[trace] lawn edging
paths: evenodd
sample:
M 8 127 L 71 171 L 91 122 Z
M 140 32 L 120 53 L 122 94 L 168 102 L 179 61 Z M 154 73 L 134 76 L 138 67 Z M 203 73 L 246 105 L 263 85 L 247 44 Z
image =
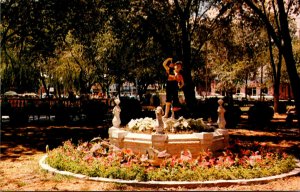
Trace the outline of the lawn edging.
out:
M 58 174 L 75 177 L 76 178 L 90 180 L 95 181 L 115 183 L 125 184 L 139 186 L 152 187 L 150 186 L 170 187 L 183 186 L 188 187 L 207 186 L 214 185 L 212 186 L 220 185 L 220 186 L 236 184 L 245 184 L 260 183 L 264 183 L 275 180 L 297 175 L 300 174 L 300 162 L 297 158 L 297 167 L 293 170 L 287 173 L 285 173 L 278 175 L 259 178 L 249 179 L 227 180 L 202 181 L 146 181 L 146 182 L 134 180 L 129 180 L 113 179 L 98 177 L 91 177 L 81 174 L 76 174 L 71 172 L 65 171 L 61 171 L 54 168 L 45 163 L 45 161 L 48 156 L 46 153 L 39 161 L 39 164 L 41 168 L 47 171 Z

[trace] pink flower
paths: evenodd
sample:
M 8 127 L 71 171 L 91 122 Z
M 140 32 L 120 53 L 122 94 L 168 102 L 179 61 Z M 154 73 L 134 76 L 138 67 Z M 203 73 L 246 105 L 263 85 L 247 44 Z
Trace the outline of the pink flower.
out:
M 190 151 L 188 150 L 185 150 L 181 151 L 181 154 L 180 159 L 184 161 L 188 161 L 192 159 L 192 155 Z
M 94 158 L 93 157 L 92 155 L 86 155 L 83 159 L 88 162 L 92 162 Z
M 216 160 L 217 165 L 223 165 L 224 159 L 221 155 L 219 158 L 218 156 L 217 162 Z
M 254 155 L 249 157 L 249 162 L 251 166 L 254 166 L 256 163 L 261 161 L 261 155 Z
M 215 160 L 217 159 L 213 158 L 210 158 L 209 161 L 211 165 L 214 165 L 215 164 Z
M 227 156 L 224 163 L 226 167 L 229 167 L 233 165 L 234 163 L 233 159 L 232 158 L 228 156 L 228 158 Z
M 122 166 L 127 167 L 131 167 L 132 163 L 129 161 L 127 162 L 122 164 Z
M 241 151 L 242 155 L 250 155 L 251 150 L 250 152 L 250 150 L 246 150 L 242 149 Z
M 264 142 L 260 144 L 260 145 L 264 147 L 265 146 L 268 144 Z
M 142 162 L 147 161 L 149 159 L 148 156 L 149 155 L 142 154 L 140 159 L 141 161 Z

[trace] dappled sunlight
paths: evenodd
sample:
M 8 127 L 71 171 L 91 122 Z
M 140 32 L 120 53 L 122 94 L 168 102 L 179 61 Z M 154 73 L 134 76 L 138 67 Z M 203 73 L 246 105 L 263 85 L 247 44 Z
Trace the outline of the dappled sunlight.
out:
M 256 142 L 276 149 L 285 151 L 294 155 L 299 158 L 300 158 L 299 149 L 300 151 L 299 129 L 297 128 L 283 128 L 285 129 L 267 130 L 259 130 L 237 129 L 229 129 L 229 137 L 232 139 L 238 139 L 240 142 L 248 145 L 254 143 L 252 142 Z
M 300 149 L 300 141 L 290 141 L 284 140 L 278 143 L 268 142 L 267 143 L 268 145 L 272 147 L 288 148 L 295 147 L 293 146 L 298 146 Z
M 12 142 L 11 143 L 3 144 L 0 145 L 1 151 L 0 158 L 3 160 L 11 158 L 16 159 L 23 156 L 38 154 L 42 154 L 44 152 L 40 151 L 39 151 L 35 149 L 30 148 L 32 147 L 27 147 L 23 145 L 18 145 L 14 146 Z
M 45 146 L 49 145 L 50 149 L 57 147 L 70 138 L 74 141 L 79 140 L 88 140 L 103 134 L 108 131 L 102 126 L 74 126 L 70 127 L 66 126 L 41 126 L 15 127 L 3 126 L 1 130 L 1 155 L 0 172 L 3 177 L 1 188 L 6 189 L 31 190 L 35 189 L 44 190 L 72 190 L 76 189 L 81 190 L 92 190 L 99 189 L 116 190 L 120 189 L 125 190 L 153 190 L 157 191 L 159 189 L 143 188 L 138 188 L 124 185 L 118 186 L 108 183 L 102 183 L 83 180 L 79 180 L 75 178 L 59 177 L 50 173 L 45 173 L 38 169 L 37 162 L 43 153 L 45 155 Z M 295 128 L 283 128 L 272 130 L 253 130 L 241 129 L 228 129 L 231 140 L 238 139 L 245 144 L 253 144 L 253 142 L 259 142 L 260 144 L 269 146 L 276 149 L 282 149 L 293 154 L 299 153 L 300 148 L 299 133 L 299 129 Z M 202 187 L 196 188 L 202 190 L 247 190 L 252 189 L 257 190 L 258 188 L 265 189 L 278 189 L 286 183 L 290 183 L 285 190 L 292 185 L 299 185 L 299 177 L 293 177 L 282 180 L 270 182 L 266 184 L 240 185 L 235 185 L 223 187 L 217 186 Z M 163 188 L 166 190 L 171 190 L 176 188 Z M 181 190 L 179 187 L 175 190 Z M 187 191 L 183 187 L 182 190 Z
M 66 140 L 71 139 L 75 142 L 83 140 L 90 140 L 90 139 L 98 136 L 107 137 L 107 128 L 100 126 L 95 127 L 81 126 L 83 127 L 76 126 L 72 127 L 66 126 L 42 126 L 40 127 L 36 126 L 20 127 L 16 127 L 2 126 L 1 133 L 1 144 L 0 146 L 1 152 L 0 156 L 2 160 L 10 158 L 18 158 L 24 155 L 33 155 L 39 153 L 44 153 L 47 145 L 48 145 L 50 149 L 54 148 L 62 144 L 62 142 Z
M 279 133 L 273 132 L 261 131 L 241 129 L 229 129 L 229 134 L 240 135 L 255 136 L 277 136 L 278 134 Z

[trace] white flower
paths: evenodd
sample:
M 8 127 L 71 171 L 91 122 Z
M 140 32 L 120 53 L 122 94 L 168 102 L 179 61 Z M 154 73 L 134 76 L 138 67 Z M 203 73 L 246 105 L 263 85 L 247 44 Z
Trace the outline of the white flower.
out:
M 184 126 L 182 127 L 188 128 L 189 127 L 189 123 L 187 121 L 183 121 L 182 125 Z
M 137 122 L 135 120 L 131 120 L 128 124 L 128 128 L 130 129 L 134 129 L 135 125 L 136 127 Z
M 254 166 L 255 165 L 257 161 L 261 160 L 261 155 L 253 155 L 249 157 L 249 162 L 251 166 Z
M 155 121 L 154 119 L 147 117 L 145 118 L 143 118 L 132 120 L 127 124 L 128 128 L 131 129 L 135 130 L 144 131 L 146 129 L 153 129 Z
M 144 125 L 140 125 L 142 126 L 139 126 L 138 130 L 139 128 L 139 131 L 144 131 L 146 129 Z
M 143 154 L 142 155 L 140 159 L 143 163 L 144 162 L 148 160 L 148 155 L 146 154 L 147 155 Z
M 177 122 L 175 123 L 174 123 L 173 127 L 175 128 L 180 126 L 180 124 L 181 123 Z

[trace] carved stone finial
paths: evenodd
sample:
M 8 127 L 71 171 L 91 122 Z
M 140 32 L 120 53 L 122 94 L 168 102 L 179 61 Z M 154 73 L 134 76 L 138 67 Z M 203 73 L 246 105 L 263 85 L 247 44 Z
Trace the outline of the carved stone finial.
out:
M 224 100 L 220 99 L 218 101 L 219 106 L 217 111 L 218 113 L 218 119 L 217 123 L 219 128 L 221 129 L 225 129 L 226 122 L 225 117 L 224 115 L 226 111 L 222 105 L 223 105 L 223 101 Z
M 162 108 L 163 107 L 158 106 L 156 109 L 155 113 L 156 115 L 156 120 L 155 127 L 156 133 L 161 134 L 165 133 L 163 132 L 164 126 L 163 118 L 164 112 Z
M 112 120 L 112 123 L 114 127 L 119 128 L 121 123 L 120 115 L 121 109 L 119 105 L 120 103 L 120 99 L 118 98 L 117 97 L 114 101 L 116 105 L 113 109 L 114 110 L 112 112 L 114 116 Z

